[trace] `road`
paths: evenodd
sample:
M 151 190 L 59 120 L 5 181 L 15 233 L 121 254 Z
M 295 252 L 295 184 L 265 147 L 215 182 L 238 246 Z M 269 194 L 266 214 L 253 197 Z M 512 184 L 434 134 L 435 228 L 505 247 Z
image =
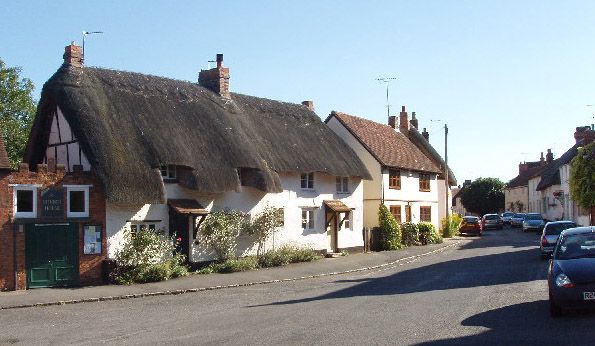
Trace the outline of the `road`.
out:
M 546 276 L 546 261 L 540 259 L 537 248 L 537 236 L 510 229 L 486 232 L 482 238 L 468 238 L 458 247 L 379 270 L 306 280 L 170 296 L 0 311 L 0 344 L 169 344 L 232 345 L 272 344 L 327 345 L 402 345 L 553 344 L 584 345 L 595 344 L 595 313 L 580 313 L 557 319 L 551 319 L 548 312 Z

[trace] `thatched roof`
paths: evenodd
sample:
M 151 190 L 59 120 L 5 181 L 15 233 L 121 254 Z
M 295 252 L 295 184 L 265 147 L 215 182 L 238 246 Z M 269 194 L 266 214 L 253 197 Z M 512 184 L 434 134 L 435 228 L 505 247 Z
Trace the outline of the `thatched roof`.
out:
M 578 152 L 578 148 L 583 145 L 584 145 L 582 140 L 573 146 L 557 159 L 548 164 L 541 173 L 540 181 L 536 188 L 537 191 L 541 191 L 551 186 L 556 185 L 560 185 L 561 181 L 559 168 L 568 163 L 576 156 Z
M 429 142 L 416 128 L 412 126 L 408 131 L 408 135 L 409 139 L 425 153 L 434 163 L 440 167 L 441 172 L 441 178 L 445 179 L 444 178 L 445 172 L 444 167 L 446 167 L 446 162 Z M 456 178 L 450 166 L 448 166 L 448 178 L 450 186 L 456 186 L 457 182 Z
M 158 167 L 167 163 L 182 166 L 180 184 L 201 192 L 214 193 L 237 190 L 240 184 L 237 169 L 252 169 L 253 180 L 261 190 L 268 192 L 282 192 L 279 172 L 322 172 L 339 176 L 357 176 L 369 179 L 369 173 L 353 151 L 312 112 L 304 106 L 232 93 L 231 100 L 223 98 L 211 91 L 194 83 L 128 72 L 63 65 L 44 85 L 36 119 L 27 149 L 26 159 L 32 166 L 42 160 L 48 136 L 52 112 L 59 105 L 93 168 L 103 182 L 108 201 L 116 203 L 141 203 L 164 202 L 164 189 Z

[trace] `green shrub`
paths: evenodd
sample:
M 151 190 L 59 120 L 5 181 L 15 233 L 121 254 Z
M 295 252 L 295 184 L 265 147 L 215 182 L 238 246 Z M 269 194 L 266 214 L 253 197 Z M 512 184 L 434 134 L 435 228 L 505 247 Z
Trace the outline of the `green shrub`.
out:
M 113 281 L 119 284 L 125 284 L 140 283 L 162 281 L 175 277 L 187 275 L 187 269 L 183 264 L 184 260 L 184 256 L 175 252 L 176 245 L 174 241 L 164 236 L 162 231 L 157 232 L 143 228 L 133 236 L 128 230 L 124 235 L 124 245 L 120 251 L 115 255 L 116 267 L 110 275 Z
M 276 250 L 269 251 L 258 257 L 258 262 L 260 267 L 265 268 L 269 267 L 282 266 L 290 263 L 307 262 L 313 261 L 321 257 L 313 250 L 308 248 L 302 248 L 290 245 L 286 245 Z
M 426 222 L 420 222 L 418 226 L 420 237 L 420 241 L 422 245 L 431 244 L 438 244 L 443 242 L 443 238 L 436 229 L 433 224 Z
M 401 242 L 401 229 L 393 216 L 385 205 L 381 204 L 379 208 L 378 216 L 379 218 L 379 227 L 381 231 L 381 238 L 380 236 L 381 248 L 383 250 L 394 250 L 398 249 L 402 247 Z
M 245 214 L 235 211 L 218 211 L 216 212 L 211 212 L 204 220 L 200 227 L 200 234 L 207 245 L 213 249 L 219 261 L 223 262 L 233 257 L 237 243 L 237 238 L 243 230 L 247 227 L 248 223 Z
M 222 263 L 214 264 L 217 268 L 217 272 L 222 273 L 229 273 L 247 271 L 256 269 L 258 266 L 258 261 L 256 257 L 252 256 L 245 257 L 236 259 L 228 259 Z
M 419 230 L 417 224 L 410 222 L 406 222 L 401 225 L 402 233 L 402 244 L 406 246 L 419 245 Z
M 458 214 L 454 213 L 443 219 L 442 219 L 441 223 L 442 227 L 442 235 L 446 238 L 450 238 L 459 234 L 459 228 L 462 221 L 462 217 Z

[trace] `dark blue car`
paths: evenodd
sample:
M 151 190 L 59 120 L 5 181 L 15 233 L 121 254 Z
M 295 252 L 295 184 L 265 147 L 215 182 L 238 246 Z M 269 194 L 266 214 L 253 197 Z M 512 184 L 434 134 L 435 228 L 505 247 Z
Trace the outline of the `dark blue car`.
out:
M 595 308 L 595 227 L 580 227 L 567 229 L 562 232 L 556 246 L 549 266 L 548 277 L 550 312 L 554 317 L 562 314 L 565 310 Z

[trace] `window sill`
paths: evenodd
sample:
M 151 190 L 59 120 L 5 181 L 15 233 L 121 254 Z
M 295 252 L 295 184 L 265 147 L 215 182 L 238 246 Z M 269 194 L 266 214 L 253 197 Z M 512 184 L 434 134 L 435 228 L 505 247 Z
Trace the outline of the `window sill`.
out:
M 423 190 L 421 189 L 418 191 L 423 192 L 431 192 L 431 190 Z
M 389 185 L 389 189 L 394 190 L 401 190 L 401 187 L 390 187 Z
M 350 192 L 341 192 L 337 191 L 336 194 L 343 195 L 348 195 L 352 193 Z

